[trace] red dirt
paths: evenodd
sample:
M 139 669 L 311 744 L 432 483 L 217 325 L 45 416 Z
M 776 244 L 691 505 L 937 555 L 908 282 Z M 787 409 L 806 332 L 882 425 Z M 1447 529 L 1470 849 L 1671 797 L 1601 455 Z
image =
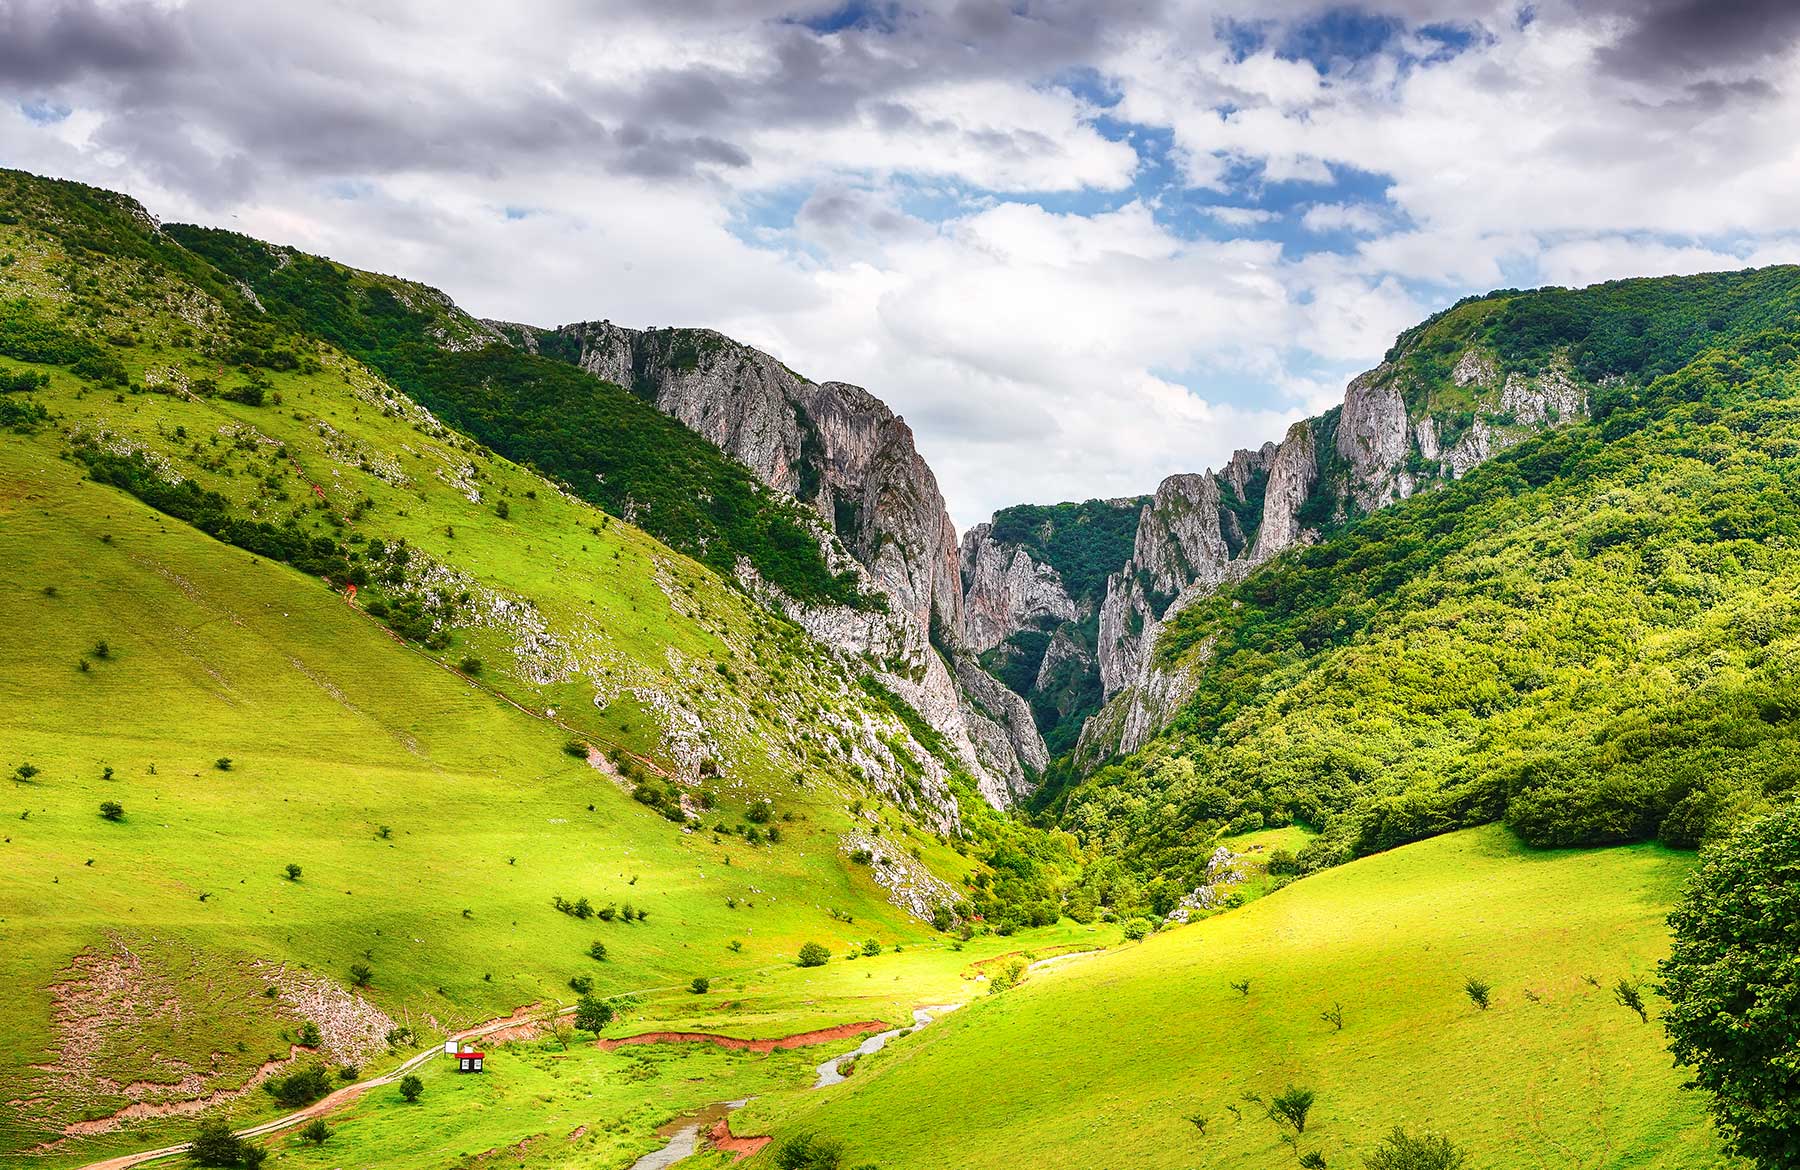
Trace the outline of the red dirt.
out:
M 622 1046 L 671 1042 L 678 1043 L 709 1042 L 725 1048 L 763 1053 L 800 1047 L 888 1030 L 889 1025 L 883 1021 L 873 1020 L 835 1026 L 776 1038 L 745 1039 L 710 1033 L 659 1031 L 618 1038 L 604 1038 L 596 1041 L 596 1046 L 607 1052 Z
M 771 1136 L 756 1136 L 738 1137 L 731 1134 L 729 1116 L 719 1118 L 707 1135 L 708 1142 L 713 1149 L 734 1154 L 734 1161 L 742 1160 L 759 1152 L 773 1140 Z

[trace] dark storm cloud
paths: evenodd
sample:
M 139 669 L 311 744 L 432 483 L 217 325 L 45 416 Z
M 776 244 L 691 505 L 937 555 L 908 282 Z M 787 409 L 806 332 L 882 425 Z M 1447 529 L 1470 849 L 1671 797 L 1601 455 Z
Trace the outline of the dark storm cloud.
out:
M 0 83 L 45 86 L 65 83 L 91 73 L 139 72 L 183 67 L 193 61 L 189 45 L 176 26 L 159 11 L 145 5 L 103 6 L 91 0 L 50 3 L 39 0 L 5 0 L 0 3 Z
M 1627 32 L 1599 55 L 1604 67 L 1618 76 L 1653 82 L 1671 82 L 1715 71 L 1735 72 L 1752 68 L 1789 51 L 1800 36 L 1800 3 L 1788 0 L 1617 0 L 1606 7 L 1631 21 Z

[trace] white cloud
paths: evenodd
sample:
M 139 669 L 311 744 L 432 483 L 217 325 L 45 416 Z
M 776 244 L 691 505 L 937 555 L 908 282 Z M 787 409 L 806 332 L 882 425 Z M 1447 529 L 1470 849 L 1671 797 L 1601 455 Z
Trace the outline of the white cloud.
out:
M 1301 223 L 1306 230 L 1316 233 L 1324 233 L 1341 231 L 1368 235 L 1378 233 L 1385 225 L 1385 219 L 1378 210 L 1365 204 L 1319 203 L 1310 206 L 1302 216 Z

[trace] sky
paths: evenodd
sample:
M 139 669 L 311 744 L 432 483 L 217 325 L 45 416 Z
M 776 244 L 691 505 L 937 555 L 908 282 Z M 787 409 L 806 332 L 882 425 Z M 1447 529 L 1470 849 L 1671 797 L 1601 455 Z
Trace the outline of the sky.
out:
M 441 287 L 474 314 L 546 325 L 601 318 L 632 326 L 708 326 L 768 350 L 810 377 L 863 384 L 907 418 L 961 529 L 1012 503 L 1144 494 L 1168 474 L 1212 467 L 1340 400 L 1345 381 L 1379 361 L 1397 332 L 1470 292 L 1800 261 L 1800 4 L 1789 0 L 1405 0 L 1351 5 L 1289 0 L 636 0 L 467 3 L 456 0 L 0 0 L 0 164 L 127 191 L 165 220 L 215 224 Z

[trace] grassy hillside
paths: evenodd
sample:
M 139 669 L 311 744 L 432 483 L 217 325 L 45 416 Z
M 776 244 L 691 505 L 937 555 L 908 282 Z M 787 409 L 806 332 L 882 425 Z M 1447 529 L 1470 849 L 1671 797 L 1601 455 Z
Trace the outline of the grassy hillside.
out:
M 980 1000 L 923 1033 L 863 1062 L 848 1084 L 814 1093 L 776 1095 L 757 1101 L 732 1121 L 735 1133 L 815 1133 L 845 1141 L 845 1165 L 876 1164 L 884 1169 L 1090 1166 L 1263 1168 L 1295 1162 L 1252 1094 L 1266 1101 L 1293 1084 L 1317 1094 L 1297 1151 L 1322 1154 L 1327 1166 L 1355 1166 L 1394 1125 L 1445 1133 L 1468 1151 L 1473 1166 L 1698 1167 L 1726 1165 L 1698 1098 L 1680 1092 L 1681 1073 L 1669 1067 L 1661 1030 L 1614 1002 L 1615 980 L 1647 977 L 1667 945 L 1663 918 L 1690 863 L 1656 846 L 1542 854 L 1523 849 L 1496 827 L 1450 835 L 1332 870 L 1223 916 L 1171 931 Z M 1490 1009 L 1478 1010 L 1462 989 L 1471 975 L 1491 982 Z M 1341 1005 L 1341 1031 L 1320 1014 Z M 773 1150 L 752 1165 L 774 1165 Z
M 1162 740 L 1077 787 L 1062 810 L 1063 824 L 1101 849 L 1126 855 L 1141 875 L 1166 877 L 1163 901 L 1180 894 L 1222 824 L 1300 821 L 1326 831 L 1305 861 L 1315 867 L 1466 825 L 1504 820 L 1535 845 L 1570 845 L 1653 839 L 1688 848 L 1746 812 L 1783 798 L 1794 787 L 1800 609 L 1794 604 L 1800 487 L 1800 323 L 1795 316 L 1796 269 L 1745 275 L 1474 301 L 1437 325 L 1465 343 L 1472 313 L 1489 322 L 1525 317 L 1538 302 L 1636 306 L 1656 289 L 1665 307 L 1689 285 L 1740 290 L 1744 319 L 1714 316 L 1718 347 L 1645 384 L 1618 377 L 1589 388 L 1593 419 L 1526 441 L 1447 485 L 1348 524 L 1177 615 L 1157 648 L 1162 662 L 1190 672 L 1195 694 Z M 1638 358 L 1653 369 L 1670 360 L 1650 327 Z M 1595 335 L 1611 336 L 1612 318 L 1588 316 Z M 1558 360 L 1584 361 L 1579 343 Z M 1743 332 L 1766 319 L 1781 327 Z
M 127 200 L 47 183 L 8 203 L 0 228 L 0 629 L 12 652 L 0 682 L 0 772 L 16 804 L 0 873 L 0 915 L 11 941 L 0 959 L 0 1157 L 42 1145 L 54 1165 L 187 1136 L 186 1101 L 254 1117 L 275 1109 L 264 1093 L 234 1094 L 302 1039 L 332 1063 L 379 1067 L 451 1030 L 531 1005 L 573 1001 L 578 976 L 603 995 L 644 994 L 635 1014 L 694 1014 L 688 981 L 789 969 L 799 944 L 943 940 L 888 891 L 914 887 L 927 908 L 956 904 L 965 875 L 985 886 L 1000 843 L 967 837 L 934 750 L 848 670 L 703 566 L 451 429 L 372 370 L 315 337 L 260 328 L 226 305 L 231 283 L 142 221 Z M 903 1019 L 897 994 L 878 1009 L 809 994 L 722 1002 L 714 1026 L 790 1030 L 872 1010 Z M 648 916 L 631 924 L 557 912 L 554 899 L 632 905 Z

